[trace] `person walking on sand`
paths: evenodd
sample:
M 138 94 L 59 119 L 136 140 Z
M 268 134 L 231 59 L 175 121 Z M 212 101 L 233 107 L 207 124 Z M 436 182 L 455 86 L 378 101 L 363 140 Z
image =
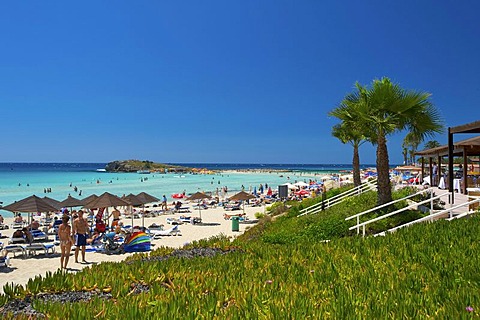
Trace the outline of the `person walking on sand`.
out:
M 72 235 L 71 228 L 69 224 L 69 216 L 65 214 L 62 218 L 62 223 L 58 229 L 58 234 L 60 243 L 61 253 L 61 269 L 67 269 L 71 248 L 74 242 Z
M 166 211 L 168 210 L 167 203 L 167 199 L 165 195 L 163 195 L 162 200 L 162 208 L 165 212 Z
M 83 211 L 79 209 L 78 213 L 78 217 L 74 220 L 73 225 L 73 230 L 72 234 L 75 235 L 75 246 L 76 244 L 75 253 L 75 262 L 78 263 L 78 255 L 81 246 L 82 254 L 82 263 L 87 263 L 85 259 L 85 251 L 87 242 L 88 234 L 88 224 L 87 220 L 83 216 Z

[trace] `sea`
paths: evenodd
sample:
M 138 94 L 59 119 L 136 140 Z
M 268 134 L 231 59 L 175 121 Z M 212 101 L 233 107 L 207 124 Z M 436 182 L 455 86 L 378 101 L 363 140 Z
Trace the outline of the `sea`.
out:
M 176 163 L 174 164 L 195 168 L 203 168 L 216 171 L 214 174 L 188 174 L 170 173 L 162 174 L 116 173 L 102 172 L 107 163 L 0 163 L 0 205 L 4 206 L 32 195 L 42 197 L 46 196 L 61 201 L 65 199 L 70 195 L 78 199 L 82 199 L 93 194 L 99 195 L 107 191 L 118 196 L 146 192 L 158 198 L 166 194 L 168 201 L 173 201 L 172 194 L 184 192 L 190 194 L 198 191 L 215 193 L 227 187 L 229 196 L 243 189 L 247 191 L 267 185 L 273 189 L 287 182 L 294 183 L 300 181 L 316 180 L 322 176 L 334 174 L 352 170 L 352 165 L 312 164 L 237 164 L 215 163 Z M 9 212 L 0 210 L 4 216 L 8 216 Z M 373 165 L 366 165 L 362 168 L 371 167 Z

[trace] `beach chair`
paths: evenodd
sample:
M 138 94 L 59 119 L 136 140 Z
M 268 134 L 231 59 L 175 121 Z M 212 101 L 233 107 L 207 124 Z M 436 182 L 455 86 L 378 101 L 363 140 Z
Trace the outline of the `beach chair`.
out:
M 9 228 L 9 226 L 5 224 L 0 224 L 0 230 L 10 229 Z
M 25 244 L 27 242 L 25 238 L 21 237 L 11 237 L 8 242 L 10 243 L 8 244 Z
M 42 231 L 40 230 L 31 230 L 31 233 L 33 237 L 33 241 L 48 241 L 48 235 Z
M 13 222 L 11 225 L 13 230 L 14 229 L 21 229 L 25 226 L 25 222 L 23 221 L 21 222 Z
M 166 230 L 149 230 L 150 236 L 155 239 L 156 239 L 162 236 L 175 236 L 180 235 L 181 237 L 181 232 L 178 226 L 179 225 L 174 225 L 173 227 Z
M 9 245 L 5 246 L 3 250 L 4 250 L 8 253 L 13 253 L 15 258 L 16 254 L 17 253 L 21 253 L 23 256 L 23 258 L 26 258 L 27 253 L 24 245 L 16 244 L 11 244 L 13 245 Z
M 34 255 L 38 252 L 36 251 L 41 251 L 46 255 L 55 253 L 55 245 L 53 244 L 46 244 L 40 243 L 37 243 L 33 244 L 27 245 L 23 248 L 25 249 L 27 254 L 30 255 Z

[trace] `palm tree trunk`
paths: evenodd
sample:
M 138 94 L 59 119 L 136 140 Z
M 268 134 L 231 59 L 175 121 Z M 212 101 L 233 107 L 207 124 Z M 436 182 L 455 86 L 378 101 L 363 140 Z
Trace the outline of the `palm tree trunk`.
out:
M 354 145 L 353 160 L 353 174 L 354 186 L 356 187 L 360 185 L 361 183 L 360 170 L 359 149 L 358 145 Z
M 377 143 L 377 157 L 376 161 L 377 167 L 378 182 L 377 186 L 378 192 L 377 201 L 377 205 L 382 205 L 392 201 L 392 194 L 390 182 L 389 171 L 389 160 L 388 153 L 385 136 L 379 133 Z

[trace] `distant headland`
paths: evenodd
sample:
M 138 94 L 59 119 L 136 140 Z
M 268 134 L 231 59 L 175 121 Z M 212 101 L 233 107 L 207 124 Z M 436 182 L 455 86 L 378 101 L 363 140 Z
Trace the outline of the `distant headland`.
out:
M 146 160 L 117 160 L 108 163 L 105 167 L 106 172 L 127 172 L 150 173 L 155 173 L 178 172 L 189 172 L 196 171 L 191 168 L 182 166 L 158 163 Z

